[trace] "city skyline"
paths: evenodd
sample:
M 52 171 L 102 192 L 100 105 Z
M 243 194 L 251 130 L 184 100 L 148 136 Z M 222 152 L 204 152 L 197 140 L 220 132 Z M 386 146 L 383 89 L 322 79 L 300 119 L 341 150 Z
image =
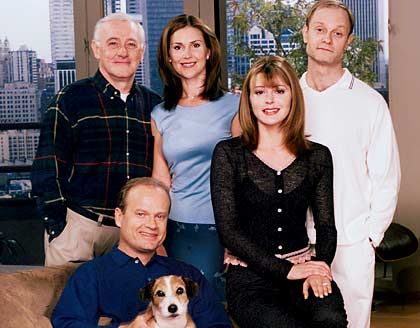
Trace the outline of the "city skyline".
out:
M 0 38 L 3 42 L 6 36 L 10 43 L 12 50 L 18 50 L 20 46 L 25 45 L 31 50 L 36 51 L 37 57 L 43 59 L 47 62 L 51 62 L 50 20 L 49 15 L 49 0 L 20 0 L 16 1 L 4 0 L 0 2 Z M 388 0 L 378 0 L 383 2 L 384 18 L 387 20 Z M 388 49 L 384 46 L 384 56 L 388 60 Z M 389 44 L 386 36 L 384 42 L 385 45 Z M 19 25 L 15 24 L 19 20 L 23 22 Z

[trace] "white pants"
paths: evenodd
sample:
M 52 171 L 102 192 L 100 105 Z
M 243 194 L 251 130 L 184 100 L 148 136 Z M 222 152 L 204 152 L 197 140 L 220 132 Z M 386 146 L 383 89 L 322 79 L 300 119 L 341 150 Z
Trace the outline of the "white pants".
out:
M 111 250 L 114 245 L 119 241 L 119 228 L 110 226 L 100 225 L 96 222 L 85 217 L 67 208 L 66 225 L 61 234 L 50 242 L 48 242 L 48 236 L 45 232 L 44 240 L 45 260 L 45 266 L 56 266 L 71 262 L 85 262 L 92 259 L 97 256 L 102 255 Z
M 375 254 L 373 248 L 368 239 L 366 239 L 355 244 L 349 245 L 338 245 L 334 260 L 332 264 L 332 269 L 333 277 L 340 289 L 343 297 L 348 320 L 349 324 L 349 328 L 370 328 L 371 309 L 374 285 Z

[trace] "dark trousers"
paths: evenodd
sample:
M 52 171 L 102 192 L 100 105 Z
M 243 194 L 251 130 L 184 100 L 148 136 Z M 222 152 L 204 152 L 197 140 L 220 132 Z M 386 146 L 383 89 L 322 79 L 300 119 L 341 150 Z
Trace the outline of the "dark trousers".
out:
M 229 312 L 241 328 L 308 328 L 347 328 L 347 322 L 343 299 L 336 284 L 332 282 L 332 294 L 321 299 L 314 296 L 312 292 L 306 301 L 303 297 L 303 280 L 294 281 L 286 280 L 275 284 L 261 278 L 250 270 L 237 267 L 230 267 L 227 276 L 227 300 Z

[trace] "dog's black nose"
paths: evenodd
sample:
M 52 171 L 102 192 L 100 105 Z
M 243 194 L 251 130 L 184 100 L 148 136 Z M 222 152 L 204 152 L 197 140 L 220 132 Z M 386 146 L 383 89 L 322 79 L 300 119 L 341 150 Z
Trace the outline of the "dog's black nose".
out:
M 178 309 L 177 306 L 178 305 L 172 304 L 168 306 L 168 312 L 174 314 L 172 313 L 176 313 Z

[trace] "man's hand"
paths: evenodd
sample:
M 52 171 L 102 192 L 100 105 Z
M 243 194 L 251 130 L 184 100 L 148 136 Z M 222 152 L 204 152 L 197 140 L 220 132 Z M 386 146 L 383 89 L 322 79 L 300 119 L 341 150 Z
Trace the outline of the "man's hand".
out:
M 119 328 L 148 328 L 152 327 L 152 322 L 154 321 L 152 309 L 149 306 L 145 311 L 139 314 L 133 321 L 129 323 L 125 323 L 120 325 Z
M 49 243 L 55 238 L 59 236 L 64 229 L 66 225 L 66 220 L 67 208 L 63 202 L 57 202 L 53 204 L 45 205 L 41 198 L 37 197 L 36 199 L 38 210 L 42 220 L 44 228 L 49 237 Z
M 332 293 L 331 281 L 325 277 L 318 275 L 310 275 L 304 282 L 303 287 L 303 291 L 304 299 L 308 299 L 309 295 L 309 291 L 310 287 L 312 289 L 315 296 L 316 297 L 323 298 L 327 296 Z
M 287 279 L 294 280 L 305 279 L 312 275 L 318 275 L 326 278 L 331 281 L 332 277 L 331 271 L 329 267 L 325 262 L 321 261 L 307 261 L 309 262 L 294 264 L 287 276 Z
M 66 224 L 66 220 L 62 221 L 58 221 L 48 217 L 44 217 L 44 226 L 47 233 L 49 237 L 49 242 L 50 242 L 54 239 L 59 236 L 64 229 Z

